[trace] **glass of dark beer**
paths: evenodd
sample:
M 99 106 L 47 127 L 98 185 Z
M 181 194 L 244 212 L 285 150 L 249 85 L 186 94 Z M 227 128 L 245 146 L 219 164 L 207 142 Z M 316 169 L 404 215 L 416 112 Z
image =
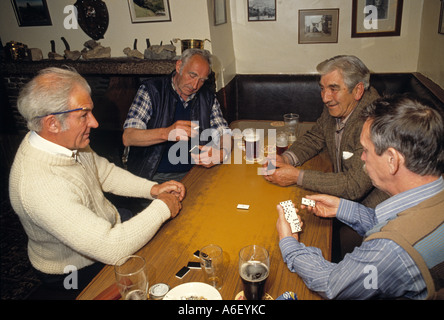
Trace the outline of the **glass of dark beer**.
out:
M 260 136 L 258 132 L 257 133 L 255 129 L 250 128 L 246 129 L 245 129 L 243 133 L 245 141 L 245 148 L 246 160 L 249 162 L 254 162 L 258 157 L 259 159 L 260 147 Z
M 270 260 L 268 251 L 263 247 L 255 245 L 251 245 L 241 249 L 239 253 L 239 272 L 243 285 L 244 295 L 247 300 L 261 300 L 264 295 L 265 286 L 269 273 L 269 268 Z

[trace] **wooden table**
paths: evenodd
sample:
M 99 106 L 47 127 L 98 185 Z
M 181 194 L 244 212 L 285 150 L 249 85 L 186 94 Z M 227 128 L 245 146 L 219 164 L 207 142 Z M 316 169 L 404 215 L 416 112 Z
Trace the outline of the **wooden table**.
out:
M 187 282 L 205 282 L 202 270 L 193 269 L 182 279 L 175 278 L 175 274 L 190 261 L 199 261 L 192 253 L 208 244 L 216 244 L 222 247 L 224 260 L 223 285 L 220 292 L 224 300 L 233 300 L 242 289 L 242 285 L 238 272 L 238 252 L 243 247 L 254 243 L 264 247 L 270 252 L 270 271 L 265 290 L 274 299 L 286 291 L 294 291 L 300 300 L 321 298 L 309 290 L 297 274 L 290 272 L 283 261 L 278 242 L 278 235 L 276 229 L 277 213 L 276 206 L 279 202 L 291 199 L 299 207 L 301 197 L 313 193 L 297 187 L 279 187 L 268 182 L 256 172 L 260 164 L 243 164 L 222 164 L 210 169 L 195 166 L 183 180 L 188 192 L 183 202 L 183 209 L 176 218 L 168 221 L 164 224 L 150 242 L 136 253 L 146 258 L 148 269 L 149 286 L 160 282 L 167 283 L 171 288 Z M 327 260 L 331 260 L 331 220 L 320 218 L 301 210 L 300 212 L 304 224 L 300 239 L 305 245 L 319 247 Z M 113 266 L 106 266 L 79 295 L 78 299 L 92 299 L 115 281 Z M 326 155 L 322 154 L 305 163 L 303 168 L 326 171 L 331 171 L 331 164 Z M 240 121 L 232 124 L 232 128 L 243 128 L 252 126 L 269 128 L 270 122 L 258 121 Z M 237 209 L 238 204 L 250 204 L 249 210 Z

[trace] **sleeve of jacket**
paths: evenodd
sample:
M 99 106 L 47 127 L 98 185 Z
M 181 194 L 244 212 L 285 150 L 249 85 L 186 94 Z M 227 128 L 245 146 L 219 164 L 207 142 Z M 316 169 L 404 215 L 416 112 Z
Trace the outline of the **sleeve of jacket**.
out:
M 363 150 L 360 139 L 361 126 L 355 126 L 354 129 L 344 134 L 341 145 L 341 156 L 342 165 L 341 172 L 333 173 L 325 173 L 321 171 L 316 171 L 306 170 L 304 173 L 304 178 L 302 183 L 302 187 L 313 191 L 332 195 L 355 201 L 359 201 L 366 197 L 371 191 L 373 187 L 371 180 L 365 172 L 363 168 L 363 162 L 361 158 Z M 344 157 L 344 153 L 353 154 L 350 158 Z
M 320 117 L 317 121 L 315 125 L 294 143 L 287 151 L 295 154 L 301 166 L 304 163 L 317 155 L 323 151 L 326 147 L 326 142 L 324 128 L 324 123 L 329 119 L 328 111 L 325 109 Z

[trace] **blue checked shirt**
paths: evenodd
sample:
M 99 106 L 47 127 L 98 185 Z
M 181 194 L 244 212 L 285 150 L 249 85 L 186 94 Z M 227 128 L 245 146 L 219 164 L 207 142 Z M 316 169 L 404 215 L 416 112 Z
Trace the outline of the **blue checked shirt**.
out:
M 147 124 L 152 116 L 153 110 L 152 102 L 145 85 L 142 84 L 139 89 L 130 108 L 125 122 L 123 127 L 124 129 L 128 128 L 147 129 Z M 214 142 L 217 143 L 222 135 L 229 132 L 227 123 L 222 114 L 218 100 L 215 97 L 210 116 L 210 126 L 212 130 L 212 137 Z M 194 93 L 186 102 L 179 96 L 185 108 L 187 108 L 189 101 L 194 97 Z M 174 85 L 172 81 L 172 85 L 175 90 Z
M 376 239 L 365 242 L 351 253 L 346 255 L 339 264 L 332 263 L 324 259 L 321 252 L 318 248 L 308 247 L 291 237 L 286 237 L 280 241 L 280 247 L 284 261 L 287 265 L 290 271 L 297 273 L 303 280 L 308 288 L 329 299 L 359 299 L 404 297 L 411 299 L 425 299 L 427 295 L 426 285 L 420 271 L 408 253 L 393 241 L 385 239 Z M 415 206 L 421 202 L 436 195 L 444 190 L 443 178 L 441 176 L 438 180 L 423 186 L 415 188 L 392 197 L 381 203 L 374 210 L 357 203 L 342 199 L 337 212 L 337 218 L 355 229 L 360 235 L 364 235 L 372 229 L 396 217 L 398 213 Z M 374 290 L 368 283 L 371 270 L 377 270 L 377 282 Z

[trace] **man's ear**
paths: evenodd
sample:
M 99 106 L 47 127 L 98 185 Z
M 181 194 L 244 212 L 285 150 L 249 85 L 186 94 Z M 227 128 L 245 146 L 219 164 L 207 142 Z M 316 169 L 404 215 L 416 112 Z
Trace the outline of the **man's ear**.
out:
M 182 60 L 178 60 L 176 63 L 176 72 L 179 73 L 180 73 L 180 69 L 182 65 Z
M 49 115 L 43 119 L 43 125 L 45 130 L 51 133 L 56 133 L 60 132 L 60 123 L 57 118 L 53 115 Z
M 388 164 L 390 172 L 393 175 L 397 173 L 401 166 L 403 166 L 405 161 L 404 156 L 395 149 L 393 148 L 388 148 L 386 152 L 386 160 Z
M 359 82 L 355 87 L 353 90 L 354 98 L 357 101 L 361 100 L 362 96 L 363 96 L 365 91 L 364 86 L 365 85 L 361 82 Z

